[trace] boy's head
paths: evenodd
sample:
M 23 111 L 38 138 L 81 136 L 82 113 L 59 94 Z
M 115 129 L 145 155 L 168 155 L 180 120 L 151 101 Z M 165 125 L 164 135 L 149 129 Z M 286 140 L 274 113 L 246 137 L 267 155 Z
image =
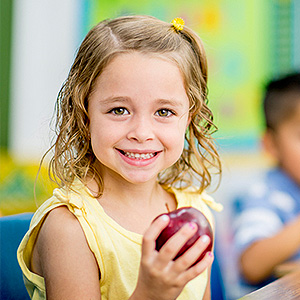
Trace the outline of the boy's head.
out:
M 266 126 L 266 130 L 263 139 L 263 143 L 266 150 L 275 158 L 277 165 L 299 185 L 300 185 L 300 74 L 292 74 L 276 80 L 271 81 L 267 86 L 266 93 L 263 104 Z
M 266 91 L 265 96 L 263 100 L 263 105 L 265 121 L 265 125 L 267 129 L 277 130 L 279 126 L 292 116 L 295 112 L 300 103 L 300 73 L 295 73 L 278 79 L 270 81 L 266 87 Z

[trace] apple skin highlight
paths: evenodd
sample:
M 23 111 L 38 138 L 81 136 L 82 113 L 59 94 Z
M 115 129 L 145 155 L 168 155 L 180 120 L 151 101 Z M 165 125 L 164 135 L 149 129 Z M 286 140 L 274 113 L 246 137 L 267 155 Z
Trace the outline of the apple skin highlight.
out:
M 163 214 L 159 216 L 165 215 L 169 215 L 170 221 L 166 228 L 161 232 L 156 241 L 156 250 L 159 251 L 169 238 L 175 234 L 181 227 L 188 223 L 192 222 L 196 224 L 198 228 L 196 232 L 193 237 L 188 240 L 185 244 L 179 251 L 173 260 L 175 260 L 187 251 L 202 235 L 206 235 L 210 237 L 210 243 L 193 265 L 197 263 L 204 257 L 207 252 L 212 250 L 213 242 L 213 232 L 209 222 L 205 216 L 198 210 L 192 207 L 183 207 L 173 211 Z

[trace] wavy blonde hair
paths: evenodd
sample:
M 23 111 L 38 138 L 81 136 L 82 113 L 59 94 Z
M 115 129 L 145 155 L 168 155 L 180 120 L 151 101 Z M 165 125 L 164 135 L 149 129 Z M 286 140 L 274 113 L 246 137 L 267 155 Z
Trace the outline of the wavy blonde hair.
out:
M 172 166 L 159 174 L 158 179 L 162 185 L 187 187 L 198 182 L 200 192 L 210 185 L 212 177 L 209 168 L 214 167 L 221 174 L 221 166 L 220 159 L 213 141 L 211 135 L 216 129 L 213 120 L 213 115 L 207 105 L 207 61 L 203 45 L 198 35 L 186 26 L 182 31 L 176 31 L 172 25 L 149 16 L 125 16 L 114 19 L 102 21 L 89 31 L 80 47 L 67 79 L 63 85 L 59 93 L 56 106 L 57 115 L 56 124 L 56 139 L 45 155 L 54 148 L 54 154 L 50 162 L 49 171 L 55 181 L 61 186 L 70 187 L 76 177 L 86 185 L 86 178 L 91 177 L 95 179 L 99 187 L 99 197 L 103 190 L 103 181 L 96 167 L 96 160 L 90 144 L 89 129 L 88 100 L 96 79 L 111 60 L 118 54 L 135 51 L 158 56 L 176 63 L 182 74 L 186 91 L 190 102 L 190 121 L 185 138 L 186 143 L 180 159 Z

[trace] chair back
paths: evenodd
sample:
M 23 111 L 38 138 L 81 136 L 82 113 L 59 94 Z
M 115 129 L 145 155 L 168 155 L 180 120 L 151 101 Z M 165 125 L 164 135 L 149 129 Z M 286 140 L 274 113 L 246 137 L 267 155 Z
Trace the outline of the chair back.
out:
M 18 300 L 30 300 L 29 296 L 25 287 L 21 270 L 17 260 L 17 249 L 22 239 L 29 228 L 31 218 L 33 214 L 31 213 L 24 213 L 8 216 L 0 217 L 0 299 L 11 300 L 9 299 Z

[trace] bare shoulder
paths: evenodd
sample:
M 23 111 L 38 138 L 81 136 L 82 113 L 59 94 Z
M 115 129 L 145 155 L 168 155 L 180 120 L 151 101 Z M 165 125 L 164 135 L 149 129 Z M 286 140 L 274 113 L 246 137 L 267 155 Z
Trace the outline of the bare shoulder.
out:
M 61 206 L 50 211 L 46 217 L 41 227 L 37 240 L 36 246 L 39 254 L 43 254 L 46 250 L 57 251 L 61 251 L 65 247 L 71 247 L 77 245 L 84 245 L 86 241 L 84 234 L 79 222 L 73 214 L 69 211 L 67 207 Z
M 75 216 L 69 211 L 67 207 L 62 206 L 51 211 L 45 219 L 38 236 L 32 259 L 32 266 L 34 271 L 44 277 L 47 291 L 47 299 L 80 299 L 80 295 L 89 294 L 99 299 L 100 295 L 99 286 L 99 269 L 95 258 L 89 247 L 83 231 L 79 222 Z
M 65 239 L 67 237 L 69 242 L 74 237 L 74 241 L 81 238 L 76 233 L 83 233 L 79 222 L 76 217 L 72 214 L 66 206 L 61 206 L 50 211 L 45 220 L 42 226 L 40 233 L 42 239 L 57 239 L 61 238 Z

